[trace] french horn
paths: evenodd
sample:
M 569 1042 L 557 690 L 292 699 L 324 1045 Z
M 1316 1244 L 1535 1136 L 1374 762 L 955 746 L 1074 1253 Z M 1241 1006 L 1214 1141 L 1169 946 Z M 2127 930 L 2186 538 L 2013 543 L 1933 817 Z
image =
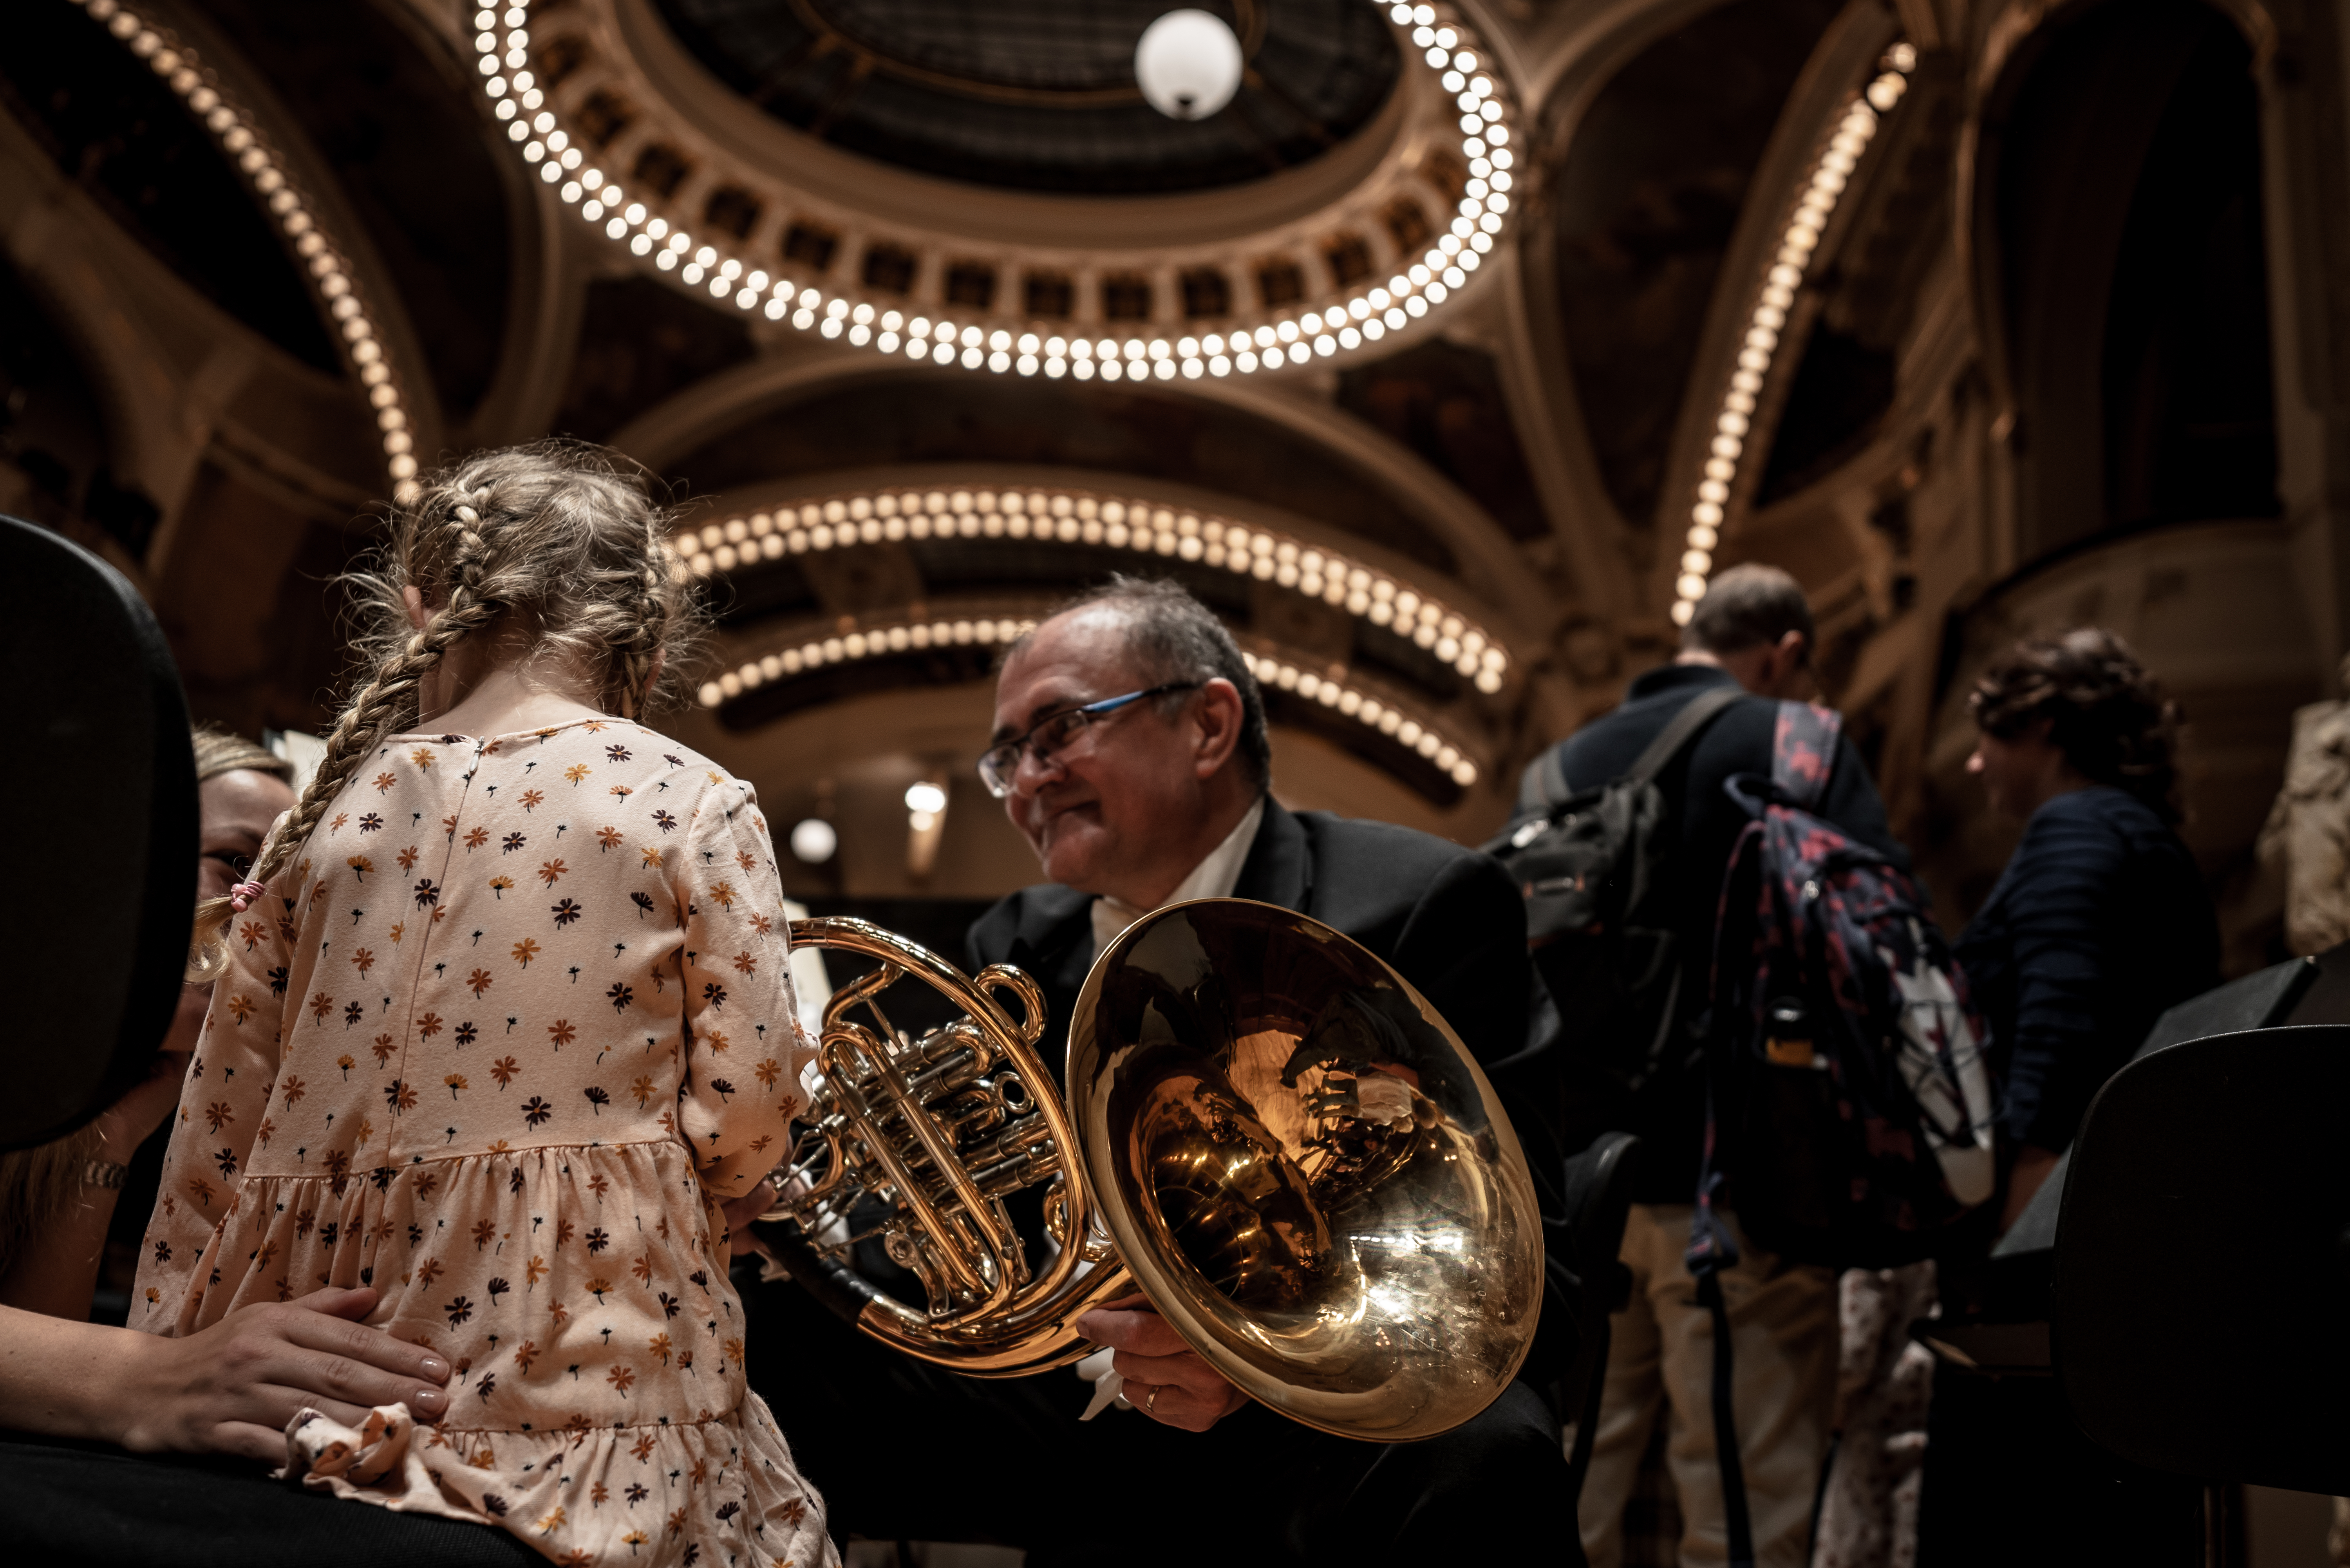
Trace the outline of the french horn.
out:
M 1040 988 L 1021 971 L 998 964 L 970 977 L 923 948 L 863 920 L 825 917 L 792 922 L 792 941 L 876 961 L 827 1003 L 803 1134 L 773 1179 L 776 1199 L 754 1235 L 770 1259 L 874 1338 L 925 1360 L 979 1377 L 1024 1376 L 1073 1363 L 1092 1348 L 1074 1325 L 1086 1311 L 1139 1292 L 1194 1351 L 1257 1401 L 1321 1430 L 1379 1442 L 1429 1438 L 1471 1419 L 1509 1386 L 1530 1345 L 1542 1296 L 1542 1241 L 1534 1192 L 1517 1138 L 1473 1055 L 1409 981 L 1347 936 L 1297 913 L 1243 899 L 1204 899 L 1156 910 L 1108 944 L 1090 971 L 1071 1016 L 1064 1094 L 1038 1052 L 1047 1022 Z M 936 987 L 962 1015 L 916 1038 L 890 1025 L 882 994 L 906 976 Z M 855 1265 L 876 1248 L 899 1273 L 877 1282 Z

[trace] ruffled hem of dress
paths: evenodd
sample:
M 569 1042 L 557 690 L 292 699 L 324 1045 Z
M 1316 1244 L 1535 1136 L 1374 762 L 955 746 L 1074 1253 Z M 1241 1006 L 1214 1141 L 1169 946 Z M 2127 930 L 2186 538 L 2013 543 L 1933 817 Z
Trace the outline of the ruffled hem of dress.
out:
M 391 1510 L 477 1522 L 507 1531 L 555 1563 L 570 1566 L 619 1561 L 657 1568 L 691 1562 L 702 1568 L 838 1568 L 819 1495 L 797 1472 L 787 1445 L 762 1400 L 751 1395 L 733 1417 L 666 1425 L 525 1433 L 449 1429 L 418 1424 L 404 1403 L 377 1407 L 356 1429 L 306 1407 L 286 1427 L 288 1464 L 276 1474 L 311 1490 Z

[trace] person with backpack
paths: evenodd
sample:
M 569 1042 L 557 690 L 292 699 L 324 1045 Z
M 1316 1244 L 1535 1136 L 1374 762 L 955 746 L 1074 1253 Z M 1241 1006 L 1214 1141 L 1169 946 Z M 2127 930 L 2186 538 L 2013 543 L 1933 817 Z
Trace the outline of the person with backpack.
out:
M 1746 1107 L 1708 1097 L 1738 1092 L 1739 1075 L 1711 1072 L 1717 927 L 1732 860 L 1752 856 L 1760 791 L 1769 791 L 1786 711 L 1835 717 L 1787 700 L 1806 685 L 1814 624 L 1799 585 L 1783 570 L 1751 564 L 1718 575 L 1684 631 L 1677 661 L 1636 678 L 1620 706 L 1548 751 L 1527 768 L 1517 820 L 1494 847 L 1526 892 L 1534 957 L 1557 1011 L 1570 1149 L 1611 1128 L 1640 1136 L 1621 1261 L 1630 1276 L 1630 1301 L 1614 1315 L 1604 1390 L 1587 1435 L 1588 1467 L 1579 1508 L 1582 1543 L 1595 1568 L 1623 1561 L 1623 1512 L 1657 1421 L 1667 1422 L 1666 1458 L 1683 1518 L 1679 1561 L 1688 1565 L 1739 1560 L 1791 1568 L 1807 1561 L 1814 1500 L 1829 1443 L 1838 1353 L 1835 1272 L 1816 1262 L 1797 1262 L 1752 1244 L 1737 1212 L 1737 1181 L 1711 1194 L 1714 1304 L 1688 1263 L 1710 1130 L 1738 1125 Z M 1824 750 L 1811 760 L 1809 813 L 1898 877 L 1908 867 L 1863 762 L 1831 724 Z M 1741 918 L 1723 958 L 1733 969 L 1752 957 L 1752 922 Z M 1728 1404 L 1735 1444 L 1717 1445 L 1717 1410 Z M 1727 1322 L 1731 1356 L 1717 1358 L 1715 1322 Z

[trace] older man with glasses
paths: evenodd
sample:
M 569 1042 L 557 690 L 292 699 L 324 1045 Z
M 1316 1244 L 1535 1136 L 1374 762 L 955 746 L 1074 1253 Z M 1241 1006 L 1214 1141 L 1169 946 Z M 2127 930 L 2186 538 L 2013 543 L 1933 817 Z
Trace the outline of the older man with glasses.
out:
M 1557 1375 L 1573 1326 L 1552 1320 L 1524 1377 L 1467 1427 L 1420 1443 L 1379 1446 L 1319 1433 L 1251 1403 L 1144 1306 L 1088 1314 L 1080 1329 L 1110 1350 L 1134 1407 L 1090 1417 L 1087 1383 L 1064 1373 L 995 1383 L 958 1377 L 878 1348 L 773 1289 L 754 1309 L 752 1368 L 788 1363 L 794 1381 L 773 1397 L 839 1528 L 879 1538 L 999 1541 L 1029 1548 L 1028 1563 L 1359 1563 L 1373 1550 L 1427 1560 L 1541 1553 L 1579 1562 L 1556 1416 L 1532 1382 Z M 1557 1167 L 1544 1119 L 1555 1103 L 1526 1044 L 1529 982 L 1522 898 L 1496 864 L 1477 852 L 1392 826 L 1287 810 L 1270 797 L 1271 754 L 1262 699 L 1233 639 L 1206 607 L 1173 584 L 1120 578 L 1064 607 L 1008 650 L 998 682 L 993 738 L 979 772 L 1036 854 L 1047 880 L 997 903 L 970 932 L 971 964 L 1014 963 L 1040 982 L 1049 1009 L 1045 1057 L 1058 1069 L 1076 995 L 1100 949 L 1151 909 L 1193 898 L 1237 895 L 1299 910 L 1347 933 L 1397 968 L 1443 1013 L 1504 1095 L 1536 1169 Z M 884 1465 L 892 1440 L 920 1445 L 921 1458 Z

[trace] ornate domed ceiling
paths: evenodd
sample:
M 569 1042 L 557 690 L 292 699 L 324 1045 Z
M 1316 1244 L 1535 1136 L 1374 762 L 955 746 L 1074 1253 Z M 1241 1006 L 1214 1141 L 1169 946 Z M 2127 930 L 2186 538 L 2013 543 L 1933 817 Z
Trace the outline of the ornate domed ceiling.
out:
M 949 0 L 585 0 L 474 11 L 474 51 L 485 88 L 521 157 L 579 216 L 658 275 L 846 346 L 967 370 L 1092 380 L 1245 376 L 1295 368 L 1407 335 L 1468 285 L 1506 227 L 1516 167 L 1510 88 L 1471 24 L 1450 5 L 1333 0 L 1233 10 L 1248 67 L 1239 96 L 1214 116 L 1178 122 L 1142 104 L 1132 78 L 1134 43 L 1156 5 L 1117 0 L 1027 0 L 1002 6 Z
M 1223 111 L 1195 120 L 1173 120 L 1146 104 L 1135 80 L 1136 40 L 1167 5 L 1149 0 L 656 0 L 664 22 L 702 67 L 769 115 L 830 145 L 920 172 L 990 186 L 1087 195 L 1153 194 L 1209 189 L 1259 179 L 1318 158 L 1369 123 L 1392 92 L 1402 65 L 1390 27 L 1362 0 L 1242 0 L 1218 7 L 1240 40 L 1247 67 L 1236 99 Z

